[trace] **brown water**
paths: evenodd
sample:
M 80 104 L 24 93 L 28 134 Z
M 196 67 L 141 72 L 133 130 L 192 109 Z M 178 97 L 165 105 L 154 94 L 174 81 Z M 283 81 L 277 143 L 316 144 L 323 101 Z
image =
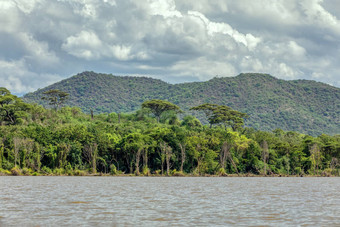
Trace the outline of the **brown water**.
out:
M 340 226 L 340 178 L 209 178 L 133 177 L 0 177 L 0 226 L 233 226 L 255 226 L 259 225 L 276 226 Z

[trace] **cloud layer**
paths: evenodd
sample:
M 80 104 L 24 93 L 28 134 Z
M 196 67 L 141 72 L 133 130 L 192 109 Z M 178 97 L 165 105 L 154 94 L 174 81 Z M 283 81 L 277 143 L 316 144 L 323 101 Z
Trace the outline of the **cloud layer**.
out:
M 5 86 L 16 94 L 24 94 L 85 70 L 110 73 L 121 75 L 149 75 L 171 82 L 179 82 L 201 80 L 207 80 L 215 76 L 234 76 L 242 72 L 264 72 L 283 79 L 311 79 L 328 83 L 340 87 L 339 63 L 340 49 L 340 7 L 336 0 L 279 0 L 275 1 L 267 0 L 218 0 L 214 1 L 204 0 L 158 0 L 139 1 L 119 0 L 60 0 L 56 1 L 40 0 L 21 1 L 17 0 L 2 0 L 0 4 L 0 86 Z

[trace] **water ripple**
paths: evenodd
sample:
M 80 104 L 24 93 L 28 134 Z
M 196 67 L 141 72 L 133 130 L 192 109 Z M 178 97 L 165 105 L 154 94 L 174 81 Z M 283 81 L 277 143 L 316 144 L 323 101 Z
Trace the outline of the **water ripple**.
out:
M 229 226 L 300 226 L 304 225 L 319 226 L 340 226 L 340 183 L 339 178 L 195 178 L 184 177 L 180 178 L 159 177 L 155 178 L 131 177 L 0 177 L 0 226 L 96 226 L 100 225 L 117 226 Z

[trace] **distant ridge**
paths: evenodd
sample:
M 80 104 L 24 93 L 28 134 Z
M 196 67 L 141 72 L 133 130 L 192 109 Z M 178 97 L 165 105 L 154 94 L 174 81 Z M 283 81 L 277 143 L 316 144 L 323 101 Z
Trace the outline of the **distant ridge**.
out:
M 271 131 L 277 128 L 315 135 L 323 133 L 332 134 L 340 134 L 340 89 L 323 83 L 306 80 L 299 80 L 287 81 L 279 79 L 267 74 L 259 74 L 253 73 L 241 74 L 235 77 L 214 78 L 205 82 L 196 82 L 177 84 L 172 85 L 157 79 L 142 77 L 116 76 L 91 72 L 83 72 L 72 77 L 25 95 L 23 100 L 43 104 L 41 97 L 43 92 L 50 89 L 59 89 L 70 93 L 69 106 L 79 106 L 83 111 L 88 112 L 92 109 L 96 113 L 123 112 L 130 112 L 139 109 L 142 102 L 149 99 L 164 99 L 179 105 L 182 109 L 187 110 L 193 106 L 205 103 L 213 103 L 227 105 L 235 109 L 249 114 L 250 116 L 245 125 L 256 129 Z

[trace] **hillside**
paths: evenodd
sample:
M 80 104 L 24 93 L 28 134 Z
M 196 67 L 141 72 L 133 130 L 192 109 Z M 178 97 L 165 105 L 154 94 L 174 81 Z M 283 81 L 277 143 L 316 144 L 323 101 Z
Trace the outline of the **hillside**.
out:
M 142 102 L 149 99 L 164 99 L 179 105 L 182 109 L 187 110 L 193 106 L 205 103 L 213 103 L 227 105 L 235 109 L 249 114 L 250 118 L 246 122 L 247 126 L 257 129 L 270 131 L 277 128 L 316 135 L 321 133 L 340 134 L 340 89 L 329 85 L 313 81 L 301 80 L 289 81 L 281 80 L 266 74 L 241 74 L 235 77 L 215 78 L 205 82 L 197 82 L 172 85 L 156 79 L 141 77 L 125 77 L 89 72 L 84 72 L 24 96 L 24 101 L 42 103 L 42 92 L 51 89 L 59 89 L 70 93 L 70 98 L 68 105 L 81 107 L 86 113 L 93 109 L 95 113 L 116 112 L 129 112 L 139 109 Z

